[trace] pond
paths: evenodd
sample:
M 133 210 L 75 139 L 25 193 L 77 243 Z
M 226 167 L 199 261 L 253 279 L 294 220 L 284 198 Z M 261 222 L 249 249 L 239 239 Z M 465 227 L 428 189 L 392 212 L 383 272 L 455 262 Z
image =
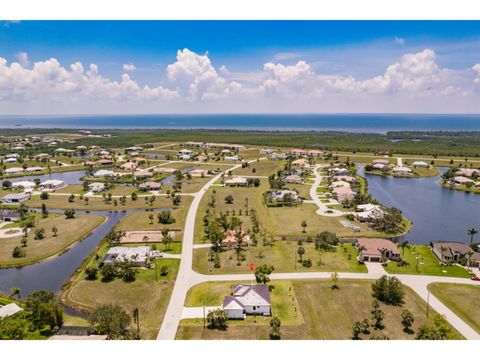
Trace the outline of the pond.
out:
M 12 182 L 25 181 L 32 181 L 35 179 L 40 179 L 41 182 L 48 180 L 54 179 L 63 181 L 66 184 L 82 184 L 81 178 L 86 175 L 86 171 L 82 170 L 77 170 L 79 171 L 74 171 L 54 173 L 49 174 L 37 175 L 32 175 L 17 177 L 7 179 Z
M 19 268 L 0 269 L 0 292 L 7 295 L 13 287 L 19 287 L 23 297 L 34 291 L 41 289 L 57 292 L 68 280 L 70 276 L 95 247 L 105 236 L 113 226 L 121 220 L 129 212 L 120 212 L 96 211 L 89 214 L 103 215 L 107 216 L 107 220 L 101 225 L 90 235 L 70 248 L 66 253 L 43 262 Z M 84 213 L 79 211 L 77 213 Z
M 425 178 L 415 178 L 411 179 L 405 178 L 387 177 L 365 174 L 363 170 L 363 164 L 360 163 L 358 173 L 368 179 L 368 192 L 384 205 L 402 210 L 403 214 L 413 222 L 413 227 L 410 232 L 400 238 L 416 244 L 428 244 L 432 241 L 453 241 L 469 243 L 471 238 L 467 235 L 467 229 L 474 227 L 480 229 L 480 195 L 466 192 L 447 189 L 438 184 L 440 176 Z M 443 173 L 447 168 L 438 168 Z

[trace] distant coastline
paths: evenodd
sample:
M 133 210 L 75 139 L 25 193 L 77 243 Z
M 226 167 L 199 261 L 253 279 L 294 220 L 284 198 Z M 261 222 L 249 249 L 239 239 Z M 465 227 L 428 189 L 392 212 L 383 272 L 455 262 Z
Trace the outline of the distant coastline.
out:
M 280 131 L 332 131 L 385 134 L 389 131 L 480 131 L 480 114 L 378 114 L 233 114 L 185 115 L 81 115 L 61 116 L 57 115 L 21 116 L 0 116 L 0 128 L 9 129 L 48 129 L 52 128 L 61 129 L 136 129 L 140 130 L 151 129 L 194 129 Z

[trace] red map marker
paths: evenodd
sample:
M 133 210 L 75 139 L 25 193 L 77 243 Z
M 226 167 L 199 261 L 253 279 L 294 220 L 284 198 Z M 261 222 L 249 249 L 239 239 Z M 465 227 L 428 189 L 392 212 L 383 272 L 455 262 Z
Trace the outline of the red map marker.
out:
M 252 262 L 249 266 L 251 271 L 255 270 L 254 269 L 254 265 Z

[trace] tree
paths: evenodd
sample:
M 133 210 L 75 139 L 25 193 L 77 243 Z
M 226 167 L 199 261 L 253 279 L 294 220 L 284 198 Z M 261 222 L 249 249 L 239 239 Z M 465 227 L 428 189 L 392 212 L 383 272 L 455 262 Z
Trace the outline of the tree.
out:
M 26 251 L 19 246 L 17 246 L 13 249 L 12 254 L 12 256 L 15 258 L 20 258 L 26 256 Z
M 22 246 L 23 247 L 27 247 L 28 239 L 27 237 L 23 236 L 20 241 Z
M 67 209 L 64 211 L 64 215 L 66 219 L 73 219 L 75 216 L 75 210 L 71 209 Z
M 148 219 L 149 217 L 150 224 L 153 224 L 154 215 L 153 214 L 149 214 Z
M 145 242 L 146 247 L 148 245 L 149 237 L 145 235 L 143 238 L 143 242 Z
M 20 295 L 21 289 L 17 287 L 13 287 L 15 288 L 12 288 L 10 296 L 12 299 L 15 295 L 18 299 L 20 299 Z
M 44 239 L 45 235 L 45 229 L 43 228 L 36 228 L 34 232 L 34 239 L 39 240 Z
M 42 214 L 42 218 L 47 218 L 49 213 L 48 212 L 46 205 L 43 203 L 42 202 L 41 210 Z
M 174 206 L 176 206 L 180 205 L 181 201 L 181 197 L 180 195 L 176 195 L 172 198 L 172 202 Z
M 208 328 L 211 329 L 225 330 L 228 328 L 227 319 L 226 315 L 224 310 L 220 309 L 216 309 L 218 310 L 213 310 L 208 312 L 207 318 Z
M 409 248 L 410 247 L 409 245 L 409 241 L 407 240 L 403 241 L 402 242 L 400 245 L 400 246 L 402 249 L 402 257 L 404 257 L 405 249 L 405 248 Z
M 274 270 L 274 266 L 265 264 L 262 264 L 256 268 L 255 271 L 255 278 L 257 283 L 267 284 L 270 280 L 269 276 Z
M 139 340 L 140 338 L 140 328 L 139 313 L 139 309 L 140 308 L 136 307 L 135 308 L 133 311 L 133 318 L 134 322 L 137 326 L 136 333 L 136 339 Z
M 305 253 L 305 248 L 301 246 L 299 248 L 298 246 L 297 252 L 299 256 L 300 257 L 299 262 L 302 262 L 302 258 Z
M 360 338 L 359 336 L 362 331 L 362 324 L 358 321 L 357 321 L 353 324 L 352 331 L 352 339 L 355 340 L 360 340 Z
M 473 240 L 474 236 L 479 232 L 474 228 L 470 228 L 472 229 L 468 229 L 468 234 L 470 237 L 470 245 L 474 244 L 473 243 Z
M 126 236 L 126 232 L 121 230 L 117 230 L 111 229 L 109 232 L 105 237 L 107 241 L 111 244 L 119 244 L 122 238 Z
M 304 219 L 301 224 L 302 230 L 303 233 L 307 233 L 306 232 L 307 223 Z
M 386 304 L 391 305 L 399 305 L 403 304 L 405 292 L 401 283 L 396 277 L 390 277 L 383 275 L 380 279 L 376 280 L 372 285 L 372 296 L 378 300 Z
M 378 301 L 374 300 L 372 304 L 372 308 L 371 312 L 372 316 L 372 320 L 374 320 L 374 328 L 377 329 L 384 329 L 383 320 L 385 316 L 384 312 L 380 309 L 380 305 Z
M 334 233 L 327 231 L 323 231 L 316 236 L 315 241 L 315 248 L 318 250 L 329 251 L 333 249 L 333 246 L 337 245 L 339 241 L 338 238 L 335 233 Z
M 75 199 L 75 198 L 74 194 L 71 194 L 68 199 L 69 204 L 70 203 L 73 203 Z
M 170 230 L 167 228 L 161 230 L 162 236 L 162 242 L 165 246 L 165 250 L 168 251 L 171 243 L 172 242 L 172 238 L 170 234 Z
M 171 215 L 171 211 L 169 210 L 161 210 L 157 215 L 158 222 L 162 224 L 170 224 L 175 223 L 175 218 Z
M 234 200 L 233 195 L 230 194 L 226 196 L 225 199 L 225 203 L 228 204 L 233 204 L 234 202 Z
M 131 260 L 125 259 L 119 263 L 118 264 L 119 273 L 123 280 L 123 281 L 127 282 L 131 282 L 135 281 L 136 277 L 136 271 Z
M 433 318 L 432 324 L 426 324 L 420 327 L 418 330 L 416 338 L 418 340 L 444 340 L 448 339 L 452 331 L 452 328 L 443 316 L 437 313 Z
M 129 329 L 131 322 L 130 316 L 118 305 L 107 304 L 105 305 L 101 305 L 94 309 L 89 318 L 89 321 L 95 333 L 100 334 L 107 335 L 107 339 L 129 339 L 131 336 Z
M 138 197 L 137 193 L 136 192 L 132 192 L 131 196 L 131 200 L 134 201 L 136 201 Z
M 26 319 L 26 315 L 24 312 L 11 316 L 7 316 L 0 320 L 0 340 L 22 340 L 26 338 L 29 332 L 30 328 L 30 322 Z
M 339 278 L 339 276 L 337 272 L 333 272 L 330 277 L 332 281 L 332 284 L 331 289 L 339 289 L 339 287 L 337 283 Z
M 160 269 L 160 274 L 161 276 L 165 276 L 168 275 L 169 269 L 167 266 L 162 266 Z
M 54 294 L 55 293 L 43 290 L 39 290 L 29 295 L 26 299 L 24 310 L 28 313 L 28 317 L 31 321 L 35 328 L 40 330 L 47 326 L 49 327 L 51 331 L 60 327 L 63 323 L 63 312 L 61 307 L 56 303 Z
M 101 268 L 100 272 L 102 276 L 102 281 L 107 282 L 112 280 L 116 274 L 116 270 L 114 265 L 110 264 L 103 264 L 103 265 Z
M 273 340 L 277 340 L 281 338 L 280 330 L 281 324 L 281 322 L 279 318 L 277 317 L 273 317 L 270 321 L 270 328 L 271 326 L 270 333 L 270 338 Z
M 97 278 L 98 268 L 94 267 L 88 267 L 85 269 L 86 279 L 89 280 L 94 280 Z
M 411 328 L 413 324 L 415 319 L 414 316 L 409 310 L 406 309 L 402 311 L 401 316 L 402 320 L 401 322 L 404 327 L 404 331 L 407 333 L 413 333 L 413 331 Z
M 51 229 L 52 232 L 54 237 L 56 237 L 58 232 L 58 230 L 56 226 L 53 226 Z

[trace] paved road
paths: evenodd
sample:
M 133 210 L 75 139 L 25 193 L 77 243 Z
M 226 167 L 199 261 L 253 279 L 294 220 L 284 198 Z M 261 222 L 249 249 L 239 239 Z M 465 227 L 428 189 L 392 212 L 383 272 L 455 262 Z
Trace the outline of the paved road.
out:
M 315 175 L 315 179 L 310 189 L 310 196 L 312 200 L 318 208 L 317 213 L 318 215 L 336 217 L 344 215 L 341 211 L 328 208 L 326 204 L 322 203 L 317 194 L 317 189 L 324 178 L 318 172 L 318 170 L 321 166 L 316 165 L 312 170 L 314 175 Z
M 192 270 L 192 262 L 194 245 L 193 243 L 194 237 L 195 219 L 200 202 L 207 189 L 220 178 L 221 173 L 210 180 L 199 192 L 195 194 L 187 216 L 184 233 L 180 267 L 172 294 L 157 339 L 166 340 L 174 340 L 180 320 L 186 316 L 197 314 L 198 310 L 188 310 L 184 305 L 187 293 L 192 286 L 209 281 L 238 281 L 249 282 L 254 280 L 254 276 L 250 274 L 238 274 L 208 275 L 200 274 Z M 429 284 L 437 282 L 480 285 L 480 282 L 474 282 L 469 279 L 413 275 L 396 275 L 404 284 L 410 287 L 422 297 L 435 310 L 439 313 L 445 315 L 447 320 L 467 339 L 480 339 L 480 335 L 429 292 L 427 288 Z M 330 279 L 331 272 L 296 272 L 294 273 L 274 273 L 269 277 L 273 280 Z M 376 279 L 387 273 L 380 264 L 367 263 L 368 273 L 337 273 L 340 279 Z M 316 190 L 321 181 L 321 176 L 315 167 L 314 172 L 316 178 L 310 193 L 314 202 L 318 205 L 319 200 L 316 194 Z M 233 170 L 241 166 L 240 163 L 228 170 Z

